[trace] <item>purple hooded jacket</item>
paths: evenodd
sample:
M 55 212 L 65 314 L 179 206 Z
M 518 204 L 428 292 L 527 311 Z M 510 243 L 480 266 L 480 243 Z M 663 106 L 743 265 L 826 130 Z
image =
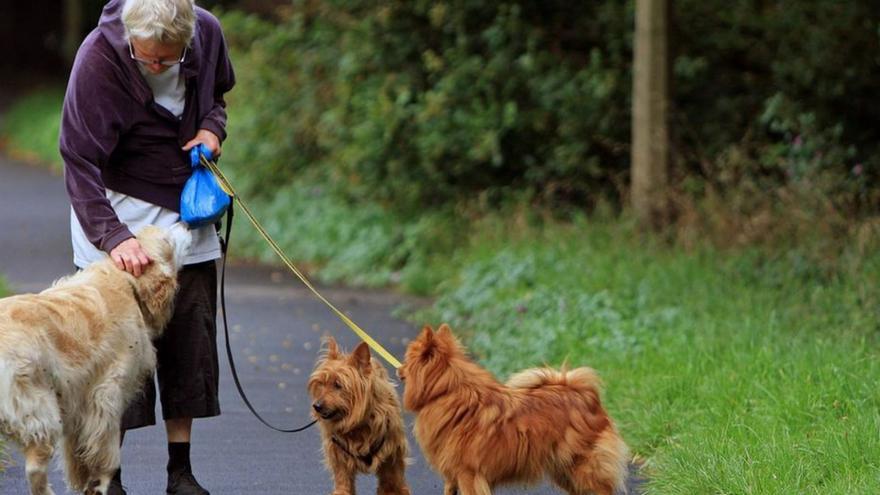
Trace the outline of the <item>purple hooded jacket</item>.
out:
M 74 212 L 90 242 L 106 253 L 133 235 L 119 220 L 105 195 L 108 188 L 178 212 L 182 186 L 191 174 L 188 154 L 180 148 L 195 136 L 198 129 L 206 129 L 225 140 L 226 113 L 223 95 L 234 86 L 234 75 L 219 21 L 206 10 L 196 7 L 197 21 L 193 39 L 180 69 L 186 87 L 184 112 L 180 120 L 154 102 L 152 92 L 130 54 L 121 17 L 124 0 L 110 0 L 105 7 L 97 28 L 90 33 L 79 48 L 69 80 L 64 102 L 60 133 L 60 150 L 65 166 L 65 182 Z

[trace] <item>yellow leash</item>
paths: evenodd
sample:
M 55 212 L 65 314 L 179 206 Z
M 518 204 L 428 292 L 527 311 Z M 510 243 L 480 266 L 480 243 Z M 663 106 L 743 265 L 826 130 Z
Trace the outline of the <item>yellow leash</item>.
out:
M 215 162 L 208 160 L 201 154 L 201 163 L 206 166 L 216 177 L 221 188 L 229 195 L 236 200 L 243 211 L 255 228 L 287 267 L 306 285 L 317 298 L 323 302 L 356 334 L 386 361 L 395 368 L 399 368 L 402 364 L 395 357 L 315 289 L 308 279 L 299 271 L 257 220 L 242 198 L 236 194 L 230 183 L 217 166 Z

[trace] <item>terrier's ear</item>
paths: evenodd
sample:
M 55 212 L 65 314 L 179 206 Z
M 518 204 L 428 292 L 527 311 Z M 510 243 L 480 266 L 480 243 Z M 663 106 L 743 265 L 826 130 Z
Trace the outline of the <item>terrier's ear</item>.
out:
M 340 355 L 338 344 L 332 336 L 325 337 L 326 357 L 328 359 L 338 359 Z
M 361 342 L 352 353 L 349 358 L 349 363 L 353 366 L 359 369 L 363 373 L 368 375 L 371 370 L 371 356 L 368 344 L 365 342 Z

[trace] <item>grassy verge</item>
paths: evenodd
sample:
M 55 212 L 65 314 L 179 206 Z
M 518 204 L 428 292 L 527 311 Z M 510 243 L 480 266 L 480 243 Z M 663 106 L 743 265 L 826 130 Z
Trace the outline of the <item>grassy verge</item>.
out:
M 764 493 L 880 494 L 880 350 L 880 286 L 880 251 L 861 246 L 844 247 L 829 261 L 811 247 L 726 251 L 709 248 L 676 249 L 645 238 L 623 221 L 582 220 L 566 225 L 530 226 L 527 213 L 471 223 L 452 212 L 425 215 L 414 221 L 392 215 L 376 205 L 348 204 L 322 189 L 319 178 L 303 179 L 271 198 L 254 198 L 251 205 L 292 258 L 319 269 L 320 278 L 372 285 L 395 283 L 408 290 L 437 296 L 436 305 L 413 318 L 416 322 L 451 322 L 482 362 L 501 376 L 521 367 L 566 361 L 596 367 L 606 382 L 606 402 L 630 445 L 645 462 L 651 493 L 673 494 Z M 274 260 L 244 218 L 238 217 L 233 249 L 246 256 Z M 57 106 L 32 100 L 31 119 L 47 126 L 57 121 Z M 49 132 L 35 131 L 21 145 L 45 149 Z M 233 183 L 247 180 L 234 174 L 247 167 L 232 166 Z M 8 118 L 7 134 L 16 123 L 30 120 Z
M 796 249 L 768 255 L 754 252 L 723 253 L 709 248 L 689 253 L 635 240 L 640 236 L 622 227 L 583 222 L 567 227 L 484 234 L 460 256 L 461 273 L 443 287 L 435 307 L 421 317 L 431 321 L 450 321 L 466 334 L 474 354 L 501 376 L 524 365 L 567 362 L 595 367 L 606 381 L 608 406 L 632 447 L 645 461 L 652 493 L 674 494 L 767 493 L 880 493 L 880 368 L 878 319 L 880 256 L 839 261 L 839 270 L 830 270 Z

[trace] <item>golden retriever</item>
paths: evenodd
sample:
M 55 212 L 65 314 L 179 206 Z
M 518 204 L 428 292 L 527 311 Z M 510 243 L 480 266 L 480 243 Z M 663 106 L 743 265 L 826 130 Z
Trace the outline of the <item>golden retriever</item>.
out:
M 46 473 L 56 446 L 61 440 L 67 481 L 71 489 L 79 493 L 105 494 L 112 475 L 120 463 L 120 419 L 128 403 L 155 367 L 156 359 L 152 340 L 158 337 L 171 316 L 180 264 L 191 242 L 191 234 L 181 223 L 167 230 L 146 226 L 136 237 L 152 260 L 139 278 L 115 267 L 109 258 L 54 283 L 52 287 L 38 294 L 22 294 L 0 299 L 0 432 L 20 446 L 25 456 L 27 477 L 32 495 L 52 495 Z

